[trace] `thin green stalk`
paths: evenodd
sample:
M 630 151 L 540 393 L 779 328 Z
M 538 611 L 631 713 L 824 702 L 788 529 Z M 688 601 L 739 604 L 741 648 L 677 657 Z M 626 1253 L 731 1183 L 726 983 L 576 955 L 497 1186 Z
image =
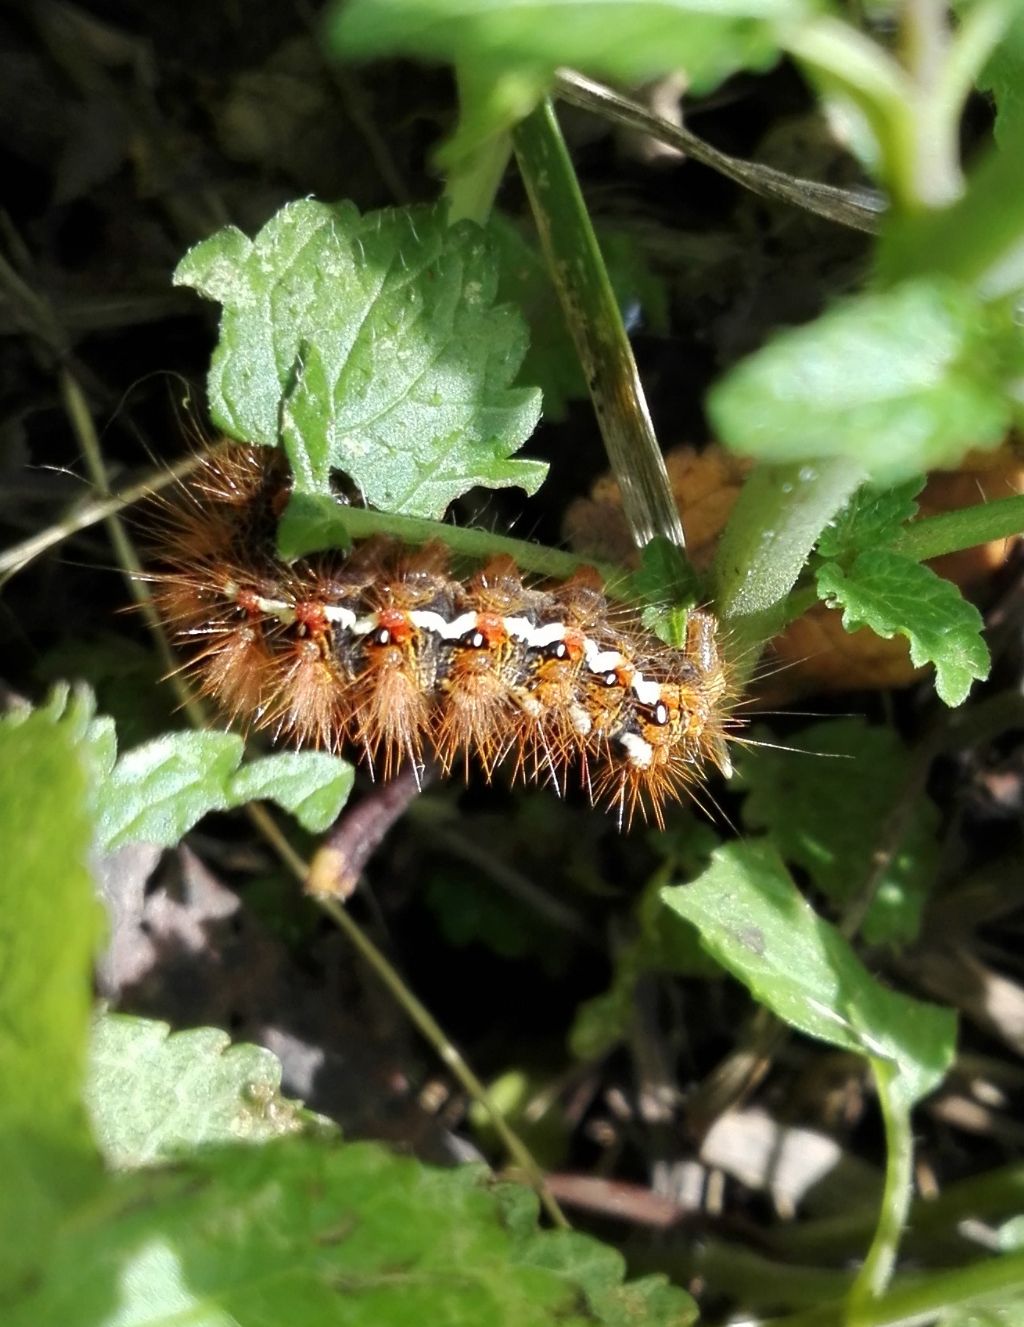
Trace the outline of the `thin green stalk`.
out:
M 979 75 L 990 56 L 1006 32 L 1015 15 L 1016 0 L 982 0 L 967 9 L 958 9 L 958 27 L 947 50 L 940 86 L 935 89 L 935 101 L 939 115 L 957 131 L 966 101 L 973 91 Z
M 325 895 L 311 894 L 311 898 L 345 935 L 348 940 L 389 991 L 399 1006 L 439 1057 L 450 1069 L 469 1097 L 483 1108 L 511 1158 L 520 1166 L 554 1225 L 562 1229 L 570 1229 L 570 1224 L 546 1184 L 543 1172 L 528 1148 L 510 1127 L 483 1084 L 434 1018 L 406 984 L 395 968 L 337 900 Z M 247 808 L 250 818 L 299 882 L 306 885 L 309 873 L 308 865 L 292 847 L 266 808 L 255 802 Z
M 910 1103 L 899 1081 L 899 1067 L 887 1061 L 873 1056 L 871 1064 L 884 1123 L 886 1146 L 885 1180 L 878 1219 L 872 1243 L 849 1294 L 849 1327 L 868 1327 L 872 1306 L 888 1287 L 896 1262 L 900 1242 L 913 1196 L 913 1140 L 910 1116 Z
M 1024 1298 L 1024 1253 L 1016 1252 L 988 1259 L 957 1269 L 916 1277 L 900 1283 L 890 1293 L 866 1306 L 857 1321 L 859 1327 L 923 1327 L 934 1322 L 940 1314 L 988 1304 L 995 1308 L 1004 1308 L 1015 1299 Z M 771 1327 L 844 1327 L 848 1320 L 842 1302 L 833 1302 L 814 1309 L 772 1320 Z
M 445 196 L 449 204 L 449 222 L 470 219 L 482 226 L 486 224 L 511 155 L 511 141 L 508 133 L 493 135 L 477 146 L 462 153 L 449 165 L 445 180 Z M 462 116 L 471 115 L 474 104 L 487 96 L 486 89 L 478 88 L 472 68 L 456 67 L 456 77 Z M 447 164 L 444 151 L 441 152 L 441 162 Z
M 449 1068 L 469 1097 L 483 1108 L 509 1155 L 522 1170 L 554 1225 L 564 1231 L 572 1228 L 547 1185 L 543 1172 L 530 1151 L 508 1124 L 483 1083 L 476 1075 L 437 1022 L 404 982 L 393 966 L 336 900 L 326 896 L 316 896 L 315 901 L 331 918 L 389 991 L 426 1040 Z
M 908 182 L 914 203 L 933 208 L 947 206 L 963 192 L 963 179 L 959 158 L 959 130 L 960 106 L 943 93 L 951 43 L 946 0 L 904 0 L 901 13 L 901 38 L 904 65 L 913 83 L 913 97 L 908 101 L 907 112 L 913 144 L 912 174 Z
M 970 1244 L 957 1232 L 961 1222 L 968 1217 L 990 1225 L 998 1224 L 1024 1209 L 1024 1164 L 1019 1163 L 956 1182 L 933 1198 L 915 1200 L 908 1217 L 907 1251 L 923 1259 L 931 1257 L 951 1258 L 966 1251 Z M 789 1260 L 817 1264 L 849 1259 L 870 1236 L 876 1224 L 877 1213 L 873 1205 L 861 1205 L 839 1214 L 778 1227 L 771 1233 L 771 1244 L 776 1256 Z
M 446 181 L 445 194 L 449 204 L 448 217 L 450 224 L 467 219 L 484 226 L 489 218 L 497 191 L 506 171 L 511 154 L 511 141 L 507 135 L 499 135 L 470 155 L 458 172 L 452 173 Z
M 747 1313 L 782 1304 L 807 1307 L 836 1299 L 847 1292 L 852 1277 L 848 1270 L 786 1263 L 736 1243 L 714 1238 L 705 1238 L 698 1241 L 691 1241 L 678 1258 L 673 1257 L 667 1269 L 673 1279 L 684 1283 L 698 1277 L 711 1296 L 722 1294 L 743 1305 Z M 661 1270 L 664 1266 L 664 1259 L 651 1258 L 651 1264 Z
M 891 544 L 892 550 L 921 561 L 969 548 L 994 540 L 1011 538 L 1024 534 L 1024 495 L 1015 495 L 912 521 Z
M 914 192 L 916 181 L 916 151 L 913 102 L 916 94 L 913 83 L 899 63 L 875 41 L 837 17 L 825 16 L 798 26 L 787 42 L 791 54 L 808 66 L 828 92 L 837 88 L 853 101 L 867 120 L 882 154 L 882 179 L 896 207 L 911 210 L 920 203 Z
M 155 640 L 162 664 L 169 675 L 177 677 L 177 666 L 145 582 L 142 565 L 120 516 L 114 512 L 104 517 L 108 534 L 125 577 L 129 592 L 141 611 Z M 107 499 L 110 495 L 109 482 L 96 429 L 85 396 L 75 375 L 64 366 L 58 376 L 61 396 L 91 479 L 97 490 Z M 205 716 L 179 678 L 178 687 L 182 705 L 195 727 L 205 727 Z
M 546 101 L 519 123 L 513 133 L 513 144 L 549 269 L 584 372 L 608 455 L 622 493 L 623 510 L 637 546 L 643 548 L 658 534 L 680 548 L 685 544 L 682 526 L 654 432 L 633 354 L 572 164 L 550 102 Z
M 347 547 L 351 540 L 379 534 L 391 535 L 404 543 L 419 545 L 433 541 L 442 543 L 458 555 L 477 562 L 507 553 L 525 570 L 553 579 L 565 579 L 584 566 L 595 567 L 605 579 L 608 593 L 613 597 L 627 597 L 628 577 L 621 567 L 530 542 L 478 529 L 457 526 L 424 518 L 399 515 L 343 505 L 329 498 L 297 494 L 285 514 L 279 531 L 280 551 L 288 559 L 332 547 Z

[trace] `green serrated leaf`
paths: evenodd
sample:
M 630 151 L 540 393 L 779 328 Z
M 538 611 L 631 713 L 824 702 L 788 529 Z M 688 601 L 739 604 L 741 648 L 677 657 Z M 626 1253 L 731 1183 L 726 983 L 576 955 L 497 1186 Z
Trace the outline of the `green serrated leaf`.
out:
M 312 833 L 322 833 L 332 825 L 349 797 L 354 780 L 354 769 L 347 761 L 323 752 L 308 751 L 276 753 L 248 763 L 232 777 L 230 785 L 232 799 L 237 804 L 259 799 L 271 799 L 295 817 L 303 828 Z
M 881 490 L 868 486 L 859 489 L 849 504 L 822 533 L 816 549 L 824 557 L 841 557 L 888 542 L 898 534 L 901 526 L 916 515 L 918 508 L 916 498 L 925 484 L 925 477 L 917 476 L 895 487 Z
M 692 884 L 665 888 L 661 895 L 670 909 L 698 927 L 704 947 L 763 1004 L 791 1026 L 828 1043 L 887 1063 L 898 1080 L 900 1100 L 911 1104 L 935 1088 L 951 1063 L 955 1046 L 956 1019 L 952 1011 L 892 992 L 872 977 L 837 930 L 817 915 L 798 892 L 776 850 L 765 840 L 730 843 L 714 853 L 710 867 Z
M 403 1327 L 417 1320 L 441 1327 L 504 1323 L 527 1327 L 688 1327 L 696 1315 L 692 1299 L 658 1277 L 624 1284 L 621 1256 L 580 1235 L 567 1240 L 537 1230 L 536 1204 L 525 1193 L 512 1203 L 505 1186 L 495 1193 L 483 1168 L 433 1169 L 372 1144 L 332 1145 L 294 1137 L 255 1148 L 217 1149 L 167 1171 L 120 1177 L 115 1200 L 66 1229 L 42 1276 L 22 1289 L 22 1297 L 5 1313 L 5 1327 L 37 1327 L 46 1322 L 72 1327 L 149 1327 L 187 1321 L 197 1327 L 276 1327 L 285 1322 L 308 1327 Z
M 369 504 L 392 512 L 441 518 L 450 502 L 475 485 L 537 489 L 547 470 L 541 462 L 512 458 L 540 417 L 540 393 L 510 386 L 527 346 L 522 318 L 512 306 L 496 304 L 497 263 L 483 232 L 467 221 L 449 228 L 443 206 L 385 210 L 361 216 L 352 204 L 329 205 L 305 199 L 282 208 L 251 241 L 230 227 L 190 250 L 174 278 L 223 303 L 221 334 L 208 377 L 211 411 L 218 426 L 235 438 L 272 445 L 283 438 L 298 494 L 330 495 L 332 470 L 344 470 Z
M 232 1045 L 228 1034 L 217 1028 L 203 1028 L 173 1033 L 165 1023 L 117 1014 L 104 1014 L 93 1025 L 85 1098 L 95 1138 L 109 1167 L 133 1169 L 171 1159 L 210 1144 L 241 1141 L 258 1143 L 302 1130 L 313 1117 L 281 1095 L 281 1065 L 271 1052 L 255 1045 Z
M 885 639 L 899 633 L 908 638 L 913 665 L 935 664 L 937 693 L 948 706 L 957 706 L 966 698 L 973 681 L 987 678 L 991 659 L 982 636 L 983 622 L 977 609 L 963 598 L 957 587 L 920 563 L 885 549 L 862 552 L 846 570 L 831 561 L 817 570 L 818 593 L 831 606 L 842 606 L 844 627 L 851 632 L 866 625 Z
M 321 833 L 336 819 L 350 792 L 355 772 L 345 760 L 318 752 L 280 752 L 239 767 L 244 748 L 243 739 L 234 733 L 206 731 L 168 733 L 123 755 L 100 788 L 98 820 L 99 843 L 109 852 L 130 842 L 174 846 L 207 812 L 234 808 L 256 799 L 270 799 L 292 814 L 308 832 Z
M 88 811 L 90 760 L 86 745 L 91 709 L 75 700 L 68 708 L 66 691 L 46 710 L 16 713 L 0 722 L 0 841 L 3 845 L 0 897 L 0 1099 L 0 1304 L 9 1286 L 46 1259 L 49 1239 L 66 1208 L 86 1193 L 96 1178 L 97 1160 L 80 1100 L 91 997 L 92 962 L 102 923 L 87 864 L 94 834 Z
M 244 743 L 237 734 L 218 732 L 177 732 L 164 735 L 123 755 L 101 789 L 98 823 L 99 842 L 109 852 L 130 842 L 146 842 L 172 847 L 207 811 L 228 809 L 232 804 L 228 781 L 240 763 Z
M 738 453 L 775 463 L 846 457 L 861 464 L 871 482 L 882 487 L 900 484 L 931 469 L 956 464 L 971 448 L 991 449 L 1003 439 L 1012 414 L 1000 362 L 1005 334 L 1003 314 L 984 307 L 969 291 L 942 277 L 911 280 L 885 291 L 860 295 L 834 308 L 809 325 L 777 335 L 768 345 L 742 362 L 713 388 L 707 405 L 721 441 Z
M 859 717 L 815 724 L 787 742 L 785 750 L 762 746 L 745 752 L 738 767 L 743 785 L 749 790 L 742 811 L 745 826 L 772 831 L 774 845 L 786 861 L 807 871 L 815 886 L 840 905 L 857 896 L 873 873 L 879 838 L 891 814 L 907 793 L 912 774 L 910 754 L 892 728 L 870 727 Z M 907 943 L 917 935 L 922 905 L 937 868 L 939 811 L 928 797 L 916 792 L 898 847 L 886 864 L 862 929 L 868 943 Z

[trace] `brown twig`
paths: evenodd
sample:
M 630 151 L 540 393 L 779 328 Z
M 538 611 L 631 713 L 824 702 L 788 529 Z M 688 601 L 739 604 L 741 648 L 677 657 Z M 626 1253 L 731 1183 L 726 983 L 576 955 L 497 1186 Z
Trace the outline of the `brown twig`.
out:
M 305 891 L 316 898 L 331 897 L 346 901 L 354 893 L 367 862 L 376 850 L 391 827 L 405 812 L 411 803 L 436 776 L 435 768 L 409 764 L 394 778 L 378 786 L 354 808 L 340 817 L 312 858 L 305 883 Z

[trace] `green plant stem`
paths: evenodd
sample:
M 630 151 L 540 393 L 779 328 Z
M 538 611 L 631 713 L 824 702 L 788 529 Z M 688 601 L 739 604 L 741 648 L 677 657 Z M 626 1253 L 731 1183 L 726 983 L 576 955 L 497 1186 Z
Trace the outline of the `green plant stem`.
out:
M 946 0 L 904 0 L 901 15 L 901 33 L 905 67 L 912 81 L 915 94 L 908 108 L 913 141 L 910 184 L 910 190 L 914 204 L 935 207 L 947 206 L 963 192 L 963 179 L 959 161 L 959 123 L 961 104 L 944 93 L 949 51 L 951 47 Z
M 606 581 L 607 592 L 613 597 L 630 597 L 628 574 L 621 567 L 530 542 L 477 529 L 457 526 L 424 518 L 399 515 L 343 505 L 329 498 L 302 495 L 293 499 L 302 515 L 304 530 L 310 530 L 306 519 L 313 515 L 316 522 L 307 538 L 300 541 L 293 537 L 287 511 L 282 525 L 280 552 L 289 560 L 307 553 L 333 547 L 347 548 L 352 540 L 383 534 L 390 535 L 405 543 L 420 545 L 434 541 L 443 543 L 456 554 L 472 561 L 485 561 L 501 554 L 508 554 L 524 569 L 552 579 L 566 579 L 582 567 L 595 567 Z
M 656 534 L 682 549 L 684 542 L 682 524 L 671 493 L 664 461 L 657 443 L 633 354 L 572 164 L 550 101 L 546 101 L 517 125 L 513 133 L 513 145 L 539 233 L 542 249 L 582 366 L 613 471 L 620 485 L 624 513 L 638 548 L 644 548 Z
M 751 648 L 774 634 L 785 615 L 785 600 L 798 578 L 821 531 L 849 499 L 865 477 L 860 465 L 845 457 L 816 462 L 757 467 L 747 479 L 721 539 L 715 563 L 716 601 L 719 612 L 739 642 L 738 656 L 748 658 L 751 669 L 757 660 Z
M 486 224 L 491 212 L 494 200 L 508 165 L 511 154 L 511 140 L 507 133 L 492 136 L 475 148 L 461 155 L 446 175 L 444 192 L 449 204 L 449 220 L 451 224 L 464 219 L 471 220 L 482 226 Z M 471 71 L 456 67 L 456 79 L 463 115 L 478 95 Z
M 902 65 L 868 37 L 838 18 L 826 17 L 801 25 L 792 38 L 789 50 L 829 87 L 838 87 L 859 109 L 868 122 L 881 154 L 881 172 L 898 211 L 909 214 L 945 210 L 963 195 L 963 180 L 959 158 L 959 132 L 963 106 L 976 77 L 1016 12 L 1009 0 L 991 0 L 971 6 L 956 33 L 949 32 L 947 0 L 904 0 L 901 12 Z
M 916 177 L 913 120 L 914 87 L 910 79 L 894 58 L 868 37 L 839 18 L 825 16 L 800 25 L 788 43 L 791 53 L 821 78 L 826 90 L 836 85 L 857 105 L 869 124 L 882 156 L 881 172 L 894 205 L 901 209 L 912 208 L 918 203 L 913 191 Z
M 511 141 L 506 134 L 497 137 L 468 157 L 462 168 L 448 177 L 445 188 L 445 195 L 449 203 L 449 224 L 468 219 L 482 226 L 486 224 L 491 212 L 496 194 L 508 165 L 511 154 Z
M 438 1023 L 402 979 L 394 967 L 337 900 L 324 895 L 310 895 L 312 899 L 343 933 L 441 1059 L 450 1069 L 470 1098 L 482 1107 L 510 1156 L 523 1171 L 555 1226 L 569 1230 L 570 1225 L 546 1185 L 543 1172 L 527 1147 L 512 1129 L 491 1099 L 487 1090 Z M 304 885 L 308 877 L 308 865 L 295 851 L 266 809 L 258 804 L 249 806 L 250 817 L 298 881 Z
M 941 1314 L 987 1302 L 1005 1307 L 1010 1299 L 1024 1296 L 1024 1253 L 1009 1253 L 960 1268 L 913 1278 L 897 1285 L 890 1293 L 865 1306 L 857 1320 L 858 1327 L 925 1327 Z M 842 1302 L 835 1302 L 772 1321 L 770 1327 L 839 1327 L 849 1322 Z
M 959 23 L 952 40 L 947 47 L 941 81 L 933 92 L 940 119 L 952 126 L 954 134 L 958 132 L 964 105 L 974 89 L 978 76 L 1012 21 L 1016 11 L 1016 0 L 983 0 L 957 12 Z
M 1014 1164 L 954 1183 L 933 1199 L 915 1199 L 908 1217 L 907 1248 L 920 1258 L 952 1258 L 970 1246 L 958 1232 L 959 1224 L 968 1217 L 990 1224 L 997 1224 L 1024 1209 L 1024 1164 Z M 777 1227 L 771 1234 L 772 1247 L 776 1254 L 788 1260 L 823 1263 L 847 1259 L 869 1238 L 878 1218 L 875 1208 L 864 1205 L 838 1215 Z
M 543 1172 L 527 1147 L 509 1125 L 483 1084 L 431 1014 L 404 983 L 392 965 L 337 901 L 328 897 L 318 897 L 317 904 L 328 914 L 391 993 L 420 1032 L 448 1067 L 471 1099 L 481 1106 L 511 1158 L 522 1170 L 554 1225 L 563 1230 L 571 1229 L 570 1224 L 546 1184 Z
M 913 521 L 903 529 L 889 547 L 917 561 L 922 561 L 976 546 L 994 540 L 1012 538 L 1024 533 L 1024 495 L 1016 495 Z
M 883 1294 L 891 1279 L 913 1192 L 913 1141 L 910 1117 L 910 1106 L 899 1080 L 899 1068 L 888 1061 L 872 1057 L 871 1064 L 884 1123 L 886 1146 L 885 1180 L 875 1233 L 867 1255 L 849 1293 L 849 1327 L 867 1327 L 872 1304 Z
M 845 1270 L 788 1264 L 771 1258 L 735 1243 L 713 1238 L 690 1243 L 680 1258 L 673 1258 L 667 1269 L 674 1280 L 685 1284 L 694 1278 L 700 1278 L 712 1295 L 723 1294 L 749 1312 L 780 1304 L 809 1307 L 839 1298 L 848 1291 L 852 1275 Z M 664 1256 L 659 1259 L 651 1258 L 652 1270 L 663 1270 Z
M 952 207 L 896 220 L 883 236 L 876 254 L 876 274 L 885 284 L 922 274 L 943 273 L 975 287 L 983 299 L 995 299 L 1017 292 L 1024 284 L 1024 258 L 1020 253 L 1020 236 L 1024 226 L 1024 191 L 1020 186 L 1020 159 L 1014 152 L 992 149 L 971 174 L 969 189 Z

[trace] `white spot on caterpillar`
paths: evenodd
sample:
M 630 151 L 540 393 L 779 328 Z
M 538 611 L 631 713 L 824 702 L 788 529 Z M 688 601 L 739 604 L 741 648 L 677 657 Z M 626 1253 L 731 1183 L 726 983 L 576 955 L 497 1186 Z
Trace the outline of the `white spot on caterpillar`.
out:
M 587 666 L 591 672 L 598 673 L 613 672 L 626 662 L 624 657 L 619 651 L 600 651 L 595 643 L 587 638 L 584 642 L 584 649 Z
M 523 641 L 532 646 L 532 635 L 535 629 L 530 620 L 524 617 L 505 617 L 503 621 L 503 625 L 510 638 Z
M 478 624 L 478 616 L 476 612 L 471 611 L 462 614 L 449 623 L 443 625 L 440 633 L 443 639 L 450 640 L 457 640 L 468 633 L 475 630 Z
M 582 706 L 570 703 L 569 710 L 570 721 L 574 731 L 584 738 L 592 732 L 593 722 L 589 712 Z
M 323 609 L 324 616 L 328 622 L 335 624 L 344 630 L 352 630 L 357 620 L 355 612 L 345 607 L 332 605 L 325 605 Z
M 257 596 L 254 601 L 256 606 L 260 612 L 275 618 L 285 625 L 291 625 L 295 620 L 295 613 L 294 606 L 283 600 L 269 598 Z
M 443 637 L 447 628 L 445 620 L 440 614 L 430 610 L 413 610 L 408 615 L 409 619 L 418 630 L 427 631 L 439 636 Z
M 645 706 L 655 707 L 661 699 L 661 683 L 654 680 L 645 679 L 639 672 L 631 684 L 638 701 Z
M 651 768 L 653 754 L 653 747 L 643 738 L 639 734 L 625 733 L 618 738 L 619 742 L 625 750 L 628 762 L 633 768 L 644 770 Z
M 566 626 L 562 623 L 555 622 L 532 628 L 527 637 L 527 641 L 530 648 L 541 649 L 564 640 L 566 632 Z

